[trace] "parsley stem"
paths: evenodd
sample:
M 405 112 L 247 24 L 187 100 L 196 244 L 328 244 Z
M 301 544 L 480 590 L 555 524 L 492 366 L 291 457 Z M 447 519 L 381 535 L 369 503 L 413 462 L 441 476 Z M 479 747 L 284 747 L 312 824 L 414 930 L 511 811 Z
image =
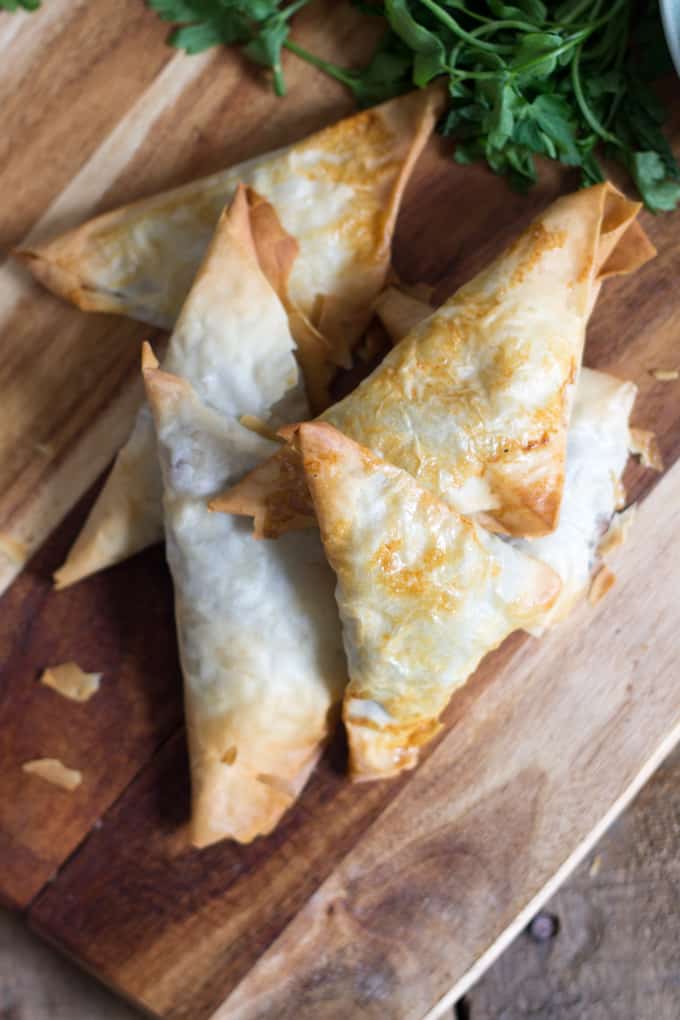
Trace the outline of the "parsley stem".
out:
M 566 40 L 560 46 L 539 55 L 524 63 L 513 68 L 511 73 L 511 77 L 516 78 L 538 65 L 548 57 L 552 58 L 556 58 L 571 49 L 577 45 L 582 45 L 583 40 L 587 37 L 587 30 L 582 30 Z
M 592 4 L 592 0 L 581 0 L 583 1 L 572 6 L 567 4 L 562 6 L 571 6 L 571 8 L 568 13 L 564 15 L 558 14 L 558 18 L 562 23 L 567 24 L 572 22 L 581 15 L 582 12 Z M 599 7 L 598 3 L 595 7 Z
M 475 29 L 470 34 L 470 36 L 477 38 L 483 35 L 493 34 L 498 31 L 509 29 L 516 29 L 523 32 L 533 33 L 537 32 L 537 26 L 520 21 L 514 20 L 504 20 L 500 21 L 490 22 Z M 502 47 L 505 51 L 513 50 L 515 47 L 509 44 Z M 496 49 L 501 50 L 500 44 Z
M 606 14 L 592 23 L 590 27 L 591 34 L 602 25 L 606 26 L 602 35 L 598 42 L 583 54 L 589 60 L 598 59 L 603 65 L 609 62 L 609 58 L 613 53 L 617 37 L 622 28 L 622 21 L 616 16 L 622 4 L 622 0 L 617 0 Z
M 576 52 L 572 63 L 571 72 L 572 83 L 576 99 L 579 107 L 584 118 L 592 129 L 599 137 L 613 145 L 620 147 L 622 144 L 619 139 L 608 131 L 600 122 L 594 114 L 586 100 L 583 92 L 579 67 L 581 51 L 581 46 L 579 46 Z
M 286 92 L 285 80 L 283 74 L 281 63 L 272 65 L 273 77 L 273 83 L 275 95 L 279 97 L 285 96 Z
M 433 15 L 451 30 L 457 36 L 477 49 L 492 53 L 498 53 L 498 48 L 496 45 L 479 41 L 474 35 L 462 29 L 454 19 L 433 0 L 420 0 L 423 6 L 429 9 Z
M 349 71 L 333 63 L 320 58 L 289 39 L 282 44 L 285 48 L 303 60 L 349 87 L 349 88 L 354 89 L 356 85 L 356 75 Z
M 519 23 L 512 23 L 508 22 L 504 23 L 498 22 L 481 26 L 470 33 L 470 36 L 478 39 L 483 35 L 495 34 L 496 31 L 503 26 L 514 25 L 516 28 Z M 496 43 L 494 49 L 497 54 L 508 53 L 513 53 L 516 47 L 511 44 Z M 461 46 L 463 42 L 457 42 L 457 47 Z M 529 28 L 529 31 L 536 31 L 533 28 Z
M 627 5 L 622 21 L 618 23 L 619 31 L 619 35 L 616 52 L 613 63 L 617 71 L 620 71 L 628 47 L 628 43 L 630 27 L 630 7 Z M 609 110 L 605 119 L 604 126 L 608 129 L 615 117 L 624 95 L 623 90 L 619 89 L 613 97 Z
M 588 36 L 592 35 L 597 29 L 611 21 L 623 6 L 627 5 L 628 0 L 616 0 L 606 13 L 586 23 L 584 29 Z M 601 0 L 597 0 L 594 13 L 597 14 L 601 6 Z
M 295 0 L 280 12 L 280 16 L 284 20 L 288 20 L 300 9 L 308 4 L 311 0 Z

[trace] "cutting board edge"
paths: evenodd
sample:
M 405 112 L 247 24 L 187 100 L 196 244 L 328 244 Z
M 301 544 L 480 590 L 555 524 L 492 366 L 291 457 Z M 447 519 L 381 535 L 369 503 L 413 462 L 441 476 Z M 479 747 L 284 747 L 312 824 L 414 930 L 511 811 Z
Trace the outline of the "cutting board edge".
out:
M 680 717 L 671 731 L 661 742 L 653 754 L 648 758 L 627 788 L 612 805 L 610 809 L 588 835 L 565 860 L 561 866 L 539 892 L 534 895 L 514 920 L 477 960 L 474 964 L 438 1002 L 423 1016 L 420 1020 L 437 1020 L 462 997 L 483 975 L 583 861 L 605 834 L 612 824 L 617 820 L 680 742 Z

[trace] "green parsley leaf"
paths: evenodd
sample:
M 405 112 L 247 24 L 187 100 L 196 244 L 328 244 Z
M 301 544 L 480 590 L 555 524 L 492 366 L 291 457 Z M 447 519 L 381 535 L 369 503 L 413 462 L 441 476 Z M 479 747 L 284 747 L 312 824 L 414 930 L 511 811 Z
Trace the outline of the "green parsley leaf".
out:
M 412 16 L 405 0 L 385 0 L 385 14 L 393 31 L 415 55 L 413 62 L 413 83 L 417 86 L 422 87 L 435 77 L 448 71 L 446 49 L 440 37 L 417 22 Z
M 509 167 L 508 174 L 511 185 L 514 189 L 522 192 L 528 190 L 537 180 L 534 159 L 532 153 L 526 146 L 510 145 L 506 153 Z
M 221 31 L 219 25 L 209 22 L 202 22 L 181 27 L 172 32 L 169 38 L 170 44 L 177 48 L 185 51 L 189 54 L 196 54 L 222 43 L 228 44 L 240 41 L 241 37 L 237 34 L 229 35 L 225 32 Z
M 370 106 L 412 89 L 412 53 L 402 42 L 390 33 L 386 33 L 368 65 L 359 73 L 353 76 L 350 86 L 359 105 L 363 107 Z
M 536 78 L 546 78 L 553 74 L 557 65 L 558 55 L 557 51 L 564 45 L 564 41 L 558 33 L 542 33 L 536 32 L 523 35 L 511 64 L 514 74 L 524 82 Z
M 514 114 L 521 102 L 520 98 L 511 85 L 501 80 L 494 83 L 493 106 L 482 122 L 487 134 L 487 147 L 498 149 L 503 147 L 512 134 L 515 118 Z
M 581 156 L 576 143 L 575 126 L 573 120 L 571 107 L 565 98 L 548 93 L 541 93 L 529 106 L 532 118 L 540 129 L 555 145 L 556 155 L 551 158 L 557 158 L 567 165 L 579 165 L 581 161 Z
M 11 12 L 15 12 L 21 9 L 29 11 L 34 11 L 40 8 L 41 4 L 41 0 L 0 0 L 0 9 L 1 9 Z
M 672 211 L 680 199 L 680 181 L 669 177 L 663 159 L 654 151 L 638 151 L 631 154 L 629 158 L 629 168 L 639 191 L 647 207 L 653 212 Z

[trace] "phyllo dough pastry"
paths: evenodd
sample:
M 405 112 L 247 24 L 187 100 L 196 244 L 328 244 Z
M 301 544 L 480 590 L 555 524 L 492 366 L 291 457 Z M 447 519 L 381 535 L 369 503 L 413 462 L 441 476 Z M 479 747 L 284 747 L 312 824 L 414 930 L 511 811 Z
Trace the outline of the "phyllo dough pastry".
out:
M 406 95 L 345 119 L 285 149 L 259 157 L 203 179 L 100 216 L 54 240 L 17 253 L 39 279 L 54 292 L 86 310 L 122 313 L 159 327 L 172 328 L 190 290 L 221 213 L 240 181 L 250 186 L 272 203 L 286 231 L 299 241 L 300 253 L 280 296 L 292 311 L 294 333 L 299 326 L 304 339 L 310 324 L 331 340 L 340 364 L 370 318 L 370 303 L 383 285 L 389 263 L 391 238 L 404 189 L 416 160 L 431 133 L 445 96 L 438 86 Z
M 640 205 L 629 201 L 607 183 L 557 199 L 512 245 L 489 266 L 404 337 L 360 386 L 320 418 L 413 476 L 418 482 L 461 513 L 483 512 L 492 516 L 498 529 L 517 536 L 536 536 L 553 531 L 557 524 L 564 483 L 567 432 L 588 319 L 603 279 L 611 275 L 631 272 L 655 253 L 635 219 Z M 274 535 L 304 521 L 300 475 L 268 464 L 214 504 L 220 509 L 255 516 L 257 534 Z
M 333 595 L 334 577 L 325 560 L 318 534 L 309 531 L 291 534 L 276 543 L 255 542 L 243 521 L 208 511 L 206 498 L 272 448 L 272 444 L 204 404 L 186 381 L 157 369 L 149 348 L 146 353 L 145 381 L 157 428 L 159 453 L 163 469 L 167 556 L 174 580 L 177 625 L 183 674 L 192 784 L 192 842 L 202 847 L 228 836 L 244 843 L 272 829 L 303 786 L 327 736 L 347 679 L 337 607 Z
M 621 527 L 622 515 L 617 513 L 626 501 L 622 478 L 628 457 L 634 446 L 629 421 L 637 391 L 634 383 L 582 366 L 576 384 L 573 411 L 568 431 L 565 482 L 558 526 L 549 534 L 535 539 L 512 539 L 516 546 L 553 567 L 562 582 L 560 596 L 532 632 L 539 633 L 546 627 L 562 621 L 588 592 L 594 574 L 601 566 L 603 553 L 618 535 L 622 541 L 626 530 Z M 376 311 L 391 340 L 396 344 L 416 325 L 432 313 L 430 305 L 390 286 L 385 290 L 376 303 Z
M 260 208 L 259 200 L 240 187 L 229 209 L 224 213 L 170 341 L 163 367 L 188 379 L 208 406 L 232 418 L 249 413 L 276 424 L 307 416 L 308 409 L 294 353 L 295 347 L 284 308 L 260 268 L 252 237 L 251 200 Z M 156 454 L 154 431 L 148 407 L 140 409 L 131 437 L 118 455 L 113 468 L 65 564 L 56 572 L 55 581 L 60 588 L 124 559 L 162 538 L 161 478 Z
M 345 696 L 343 713 L 349 739 L 351 772 L 354 779 L 386 777 L 416 765 L 420 748 L 440 729 L 439 717 L 453 693 L 475 669 L 481 658 L 515 629 L 532 627 L 559 595 L 560 581 L 551 569 L 448 508 L 406 472 L 387 463 L 325 423 L 301 424 L 297 437 L 326 553 L 338 579 L 336 594 L 342 620 L 350 680 Z

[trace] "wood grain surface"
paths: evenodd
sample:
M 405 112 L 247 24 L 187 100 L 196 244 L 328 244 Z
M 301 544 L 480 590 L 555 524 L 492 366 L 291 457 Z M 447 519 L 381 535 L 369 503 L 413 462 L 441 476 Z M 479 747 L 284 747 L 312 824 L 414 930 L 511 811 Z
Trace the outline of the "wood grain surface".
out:
M 680 861 L 677 854 L 680 836 L 680 754 L 677 750 L 663 765 L 580 868 L 545 907 L 558 924 L 555 937 L 539 943 L 525 930 L 468 994 L 460 1014 L 471 1020 L 656 1020 L 677 1020 L 680 979 L 680 940 L 677 935 L 680 912 Z
M 449 1020 L 601 1020 L 677 1020 L 677 991 L 680 980 L 680 944 L 678 939 L 680 846 L 680 752 L 677 748 L 544 909 L 556 925 L 553 937 L 538 942 L 526 928 L 457 1005 L 443 1015 Z M 0 911 L 0 1015 L 5 1020 L 132 1020 L 143 1015 L 122 1003 L 33 935 L 20 920 Z
M 141 327 L 118 318 L 82 314 L 50 297 L 7 259 L 0 268 L 0 587 L 21 575 L 4 597 L 0 614 L 0 898 L 30 910 L 32 924 L 109 983 L 157 1014 L 168 1017 L 345 1016 L 348 1003 L 362 1016 L 420 1017 L 452 990 L 461 990 L 515 931 L 524 911 L 549 894 L 556 878 L 631 793 L 675 737 L 679 706 L 671 641 L 680 622 L 672 544 L 678 533 L 679 467 L 653 489 L 623 560 L 624 581 L 596 611 L 588 610 L 541 644 L 516 636 L 488 660 L 449 712 L 450 729 L 421 769 L 400 781 L 354 789 L 344 778 L 344 750 L 339 742 L 325 758 L 301 800 L 274 835 L 247 848 L 225 844 L 197 854 L 186 845 L 187 777 L 169 581 L 160 550 L 149 552 L 63 593 L 51 592 L 50 577 L 92 503 L 93 484 L 126 434 L 140 394 L 136 375 Z M 350 110 L 349 98 L 336 84 L 287 57 L 288 96 L 283 103 L 231 52 L 188 58 L 164 46 L 165 29 L 137 0 L 86 2 L 54 0 L 36 16 L 0 16 L 3 192 L 1 248 L 63 228 L 92 214 L 302 136 Z M 480 267 L 573 177 L 550 167 L 527 199 L 480 167 L 456 167 L 441 141 L 431 144 L 408 190 L 395 241 L 395 265 L 405 279 L 432 282 L 440 299 Z M 586 362 L 635 380 L 640 389 L 634 424 L 656 430 L 668 468 L 680 454 L 679 384 L 656 382 L 650 370 L 679 367 L 674 323 L 680 313 L 680 216 L 642 217 L 661 254 L 634 277 L 607 283 L 589 329 Z M 360 60 L 374 42 L 348 4 L 318 3 L 298 21 L 301 41 L 333 58 Z M 104 674 L 101 691 L 86 705 L 74 705 L 36 683 L 42 667 L 68 659 Z M 85 782 L 69 795 L 19 771 L 23 760 L 48 754 L 82 770 Z M 648 494 L 659 478 L 635 464 L 627 474 L 632 499 Z M 675 109 L 674 136 L 680 140 L 679 87 L 668 85 Z
M 350 1005 L 359 1016 L 422 1017 L 454 987 L 456 997 L 477 974 L 477 960 L 487 952 L 486 963 L 523 925 L 648 776 L 680 734 L 680 692 L 671 679 L 680 614 L 673 549 L 680 526 L 680 466 L 666 476 L 644 503 L 635 531 L 647 541 L 631 541 L 618 558 L 619 584 L 597 608 L 584 606 L 569 623 L 541 641 L 516 637 L 484 662 L 475 679 L 451 705 L 445 737 L 415 773 L 399 781 L 351 788 L 344 777 L 339 747 L 318 769 L 300 800 L 273 835 L 245 848 L 228 842 L 196 854 L 187 839 L 188 786 L 182 734 L 170 741 L 103 819 L 103 823 L 35 902 L 30 915 L 33 924 L 110 983 L 156 1014 L 172 1018 L 341 1017 Z M 234 992 L 218 1010 L 228 988 Z M 650 553 L 657 568 L 647 571 Z

